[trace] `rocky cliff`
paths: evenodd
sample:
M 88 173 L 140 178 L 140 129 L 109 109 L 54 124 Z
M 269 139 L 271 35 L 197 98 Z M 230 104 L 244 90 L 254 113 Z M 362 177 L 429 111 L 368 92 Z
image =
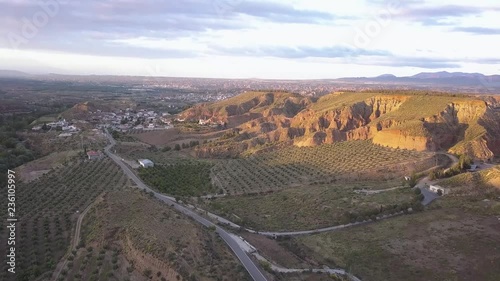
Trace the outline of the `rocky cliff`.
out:
M 488 100 L 473 97 L 444 95 L 440 96 L 412 94 L 337 93 L 314 100 L 286 93 L 247 93 L 242 96 L 217 103 L 196 106 L 180 115 L 187 119 L 210 118 L 227 122 L 232 127 L 238 128 L 239 132 L 244 135 L 233 146 L 225 139 L 224 147 L 229 146 L 233 154 L 268 143 L 285 142 L 300 146 L 310 146 L 342 141 L 371 139 L 376 143 L 384 146 L 422 151 L 448 150 L 454 153 L 461 154 L 465 153 L 479 159 L 488 159 L 500 154 L 500 112 L 496 98 Z

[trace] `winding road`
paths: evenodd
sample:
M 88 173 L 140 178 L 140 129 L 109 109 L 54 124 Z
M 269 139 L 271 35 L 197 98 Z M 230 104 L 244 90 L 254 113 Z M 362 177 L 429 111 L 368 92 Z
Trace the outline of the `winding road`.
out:
M 109 156 L 114 162 L 120 166 L 125 174 L 141 189 L 154 194 L 155 197 L 184 214 L 192 218 L 197 222 L 207 227 L 215 227 L 215 230 L 218 234 L 232 250 L 250 275 L 254 281 L 268 281 L 261 270 L 240 246 L 236 240 L 227 231 L 201 216 L 192 210 L 177 203 L 174 198 L 159 193 L 151 189 L 134 174 L 126 164 L 121 161 L 121 158 L 111 152 L 110 150 L 116 143 L 116 142 L 109 133 L 105 133 L 111 143 L 103 149 L 108 157 Z
M 236 255 L 253 280 L 267 280 L 259 268 L 248 255 L 249 251 L 243 247 L 241 242 L 237 236 L 231 234 L 215 224 L 200 215 L 195 211 L 198 211 L 212 219 L 233 228 L 241 228 L 241 226 L 219 216 L 191 205 L 184 206 L 176 202 L 175 198 L 161 194 L 153 190 L 140 180 L 120 158 L 109 150 L 117 143 L 110 134 L 106 133 L 110 143 L 104 150 L 109 157 L 122 168 L 123 172 L 141 189 L 153 193 L 156 198 L 162 201 L 184 214 L 192 218 L 199 223 L 207 227 L 215 227 L 215 230 Z M 346 228 L 370 223 L 373 221 L 369 220 L 367 221 L 351 223 L 344 225 L 339 225 L 312 230 L 281 232 L 261 232 L 245 228 L 246 231 L 272 237 L 281 236 L 291 236 L 313 234 L 324 232 L 340 230 Z M 424 196 L 423 204 L 425 207 L 440 196 L 435 193 L 430 191 L 426 186 L 431 183 L 427 176 L 418 182 L 415 188 L 419 188 Z M 329 273 L 342 275 L 347 274 L 343 269 L 289 269 L 280 267 L 276 265 L 271 265 L 272 270 L 279 272 L 304 272 L 308 271 Z M 457 158 L 451 154 L 441 153 L 447 156 L 452 160 L 452 165 L 458 162 Z M 404 214 L 400 212 L 391 215 L 387 215 L 379 218 L 377 220 L 385 219 Z M 263 257 L 256 253 L 251 253 L 259 260 L 263 260 Z M 349 274 L 350 279 L 358 281 L 359 279 Z

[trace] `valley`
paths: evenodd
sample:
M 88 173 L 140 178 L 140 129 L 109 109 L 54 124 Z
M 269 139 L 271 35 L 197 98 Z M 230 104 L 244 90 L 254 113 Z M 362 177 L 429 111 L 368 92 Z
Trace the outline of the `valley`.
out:
M 29 250 L 20 261 L 18 280 L 313 280 L 438 280 L 460 276 L 465 280 L 489 280 L 499 273 L 486 266 L 499 262 L 493 245 L 498 238 L 500 192 L 498 188 L 498 99 L 482 96 L 406 92 L 355 92 L 333 93 L 317 98 L 279 91 L 247 93 L 221 101 L 198 104 L 176 114 L 160 114 L 148 108 L 139 109 L 132 103 L 79 103 L 56 115 L 38 117 L 32 126 L 65 122 L 77 128 L 67 137 L 59 137 L 59 130 L 24 130 L 19 133 L 39 151 L 36 159 L 16 168 L 20 182 L 21 245 L 25 242 Z M 151 159 L 152 167 L 141 166 L 141 159 Z M 430 186 L 440 186 L 442 196 L 430 190 Z

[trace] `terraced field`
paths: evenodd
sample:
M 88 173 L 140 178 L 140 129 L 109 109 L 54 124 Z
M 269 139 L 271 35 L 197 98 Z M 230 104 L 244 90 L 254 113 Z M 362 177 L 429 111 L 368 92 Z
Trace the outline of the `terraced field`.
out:
M 76 161 L 42 176 L 37 180 L 27 183 L 18 182 L 16 188 L 17 207 L 16 209 L 19 221 L 17 225 L 17 248 L 16 280 L 32 281 L 42 276 L 49 278 L 56 265 L 68 249 L 78 215 L 83 210 L 96 199 L 98 195 L 104 192 L 120 188 L 128 184 L 128 180 L 114 163 L 107 159 L 92 161 Z M 6 271 L 7 264 L 3 262 L 3 268 L 0 274 L 0 280 L 13 280 L 11 274 Z M 7 233 L 4 228 L 0 228 L 0 240 L 5 241 Z M 6 243 L 1 243 L 0 250 L 3 254 L 6 250 Z M 3 222 L 7 219 L 2 211 L 0 218 Z
M 284 149 L 274 152 L 252 156 L 245 158 L 219 161 L 214 167 L 211 175 L 214 183 L 228 194 L 240 194 L 265 192 L 304 185 L 333 183 L 340 179 L 348 177 L 360 179 L 369 179 L 383 175 L 385 179 L 392 179 L 405 173 L 409 173 L 414 170 L 424 170 L 435 164 L 431 153 L 394 149 L 375 145 L 369 140 L 343 142 L 312 147 L 296 147 Z

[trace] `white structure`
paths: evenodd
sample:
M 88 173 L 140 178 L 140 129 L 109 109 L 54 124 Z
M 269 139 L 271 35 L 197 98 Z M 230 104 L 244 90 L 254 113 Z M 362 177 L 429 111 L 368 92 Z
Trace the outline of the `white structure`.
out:
M 147 159 L 142 159 L 138 160 L 138 161 L 140 165 L 141 166 L 145 168 L 152 167 L 154 167 L 154 163 L 151 160 Z
M 449 190 L 437 185 L 430 185 L 429 189 L 431 189 L 429 190 L 435 193 L 439 193 L 437 192 L 441 191 L 441 194 L 444 195 L 449 193 Z

